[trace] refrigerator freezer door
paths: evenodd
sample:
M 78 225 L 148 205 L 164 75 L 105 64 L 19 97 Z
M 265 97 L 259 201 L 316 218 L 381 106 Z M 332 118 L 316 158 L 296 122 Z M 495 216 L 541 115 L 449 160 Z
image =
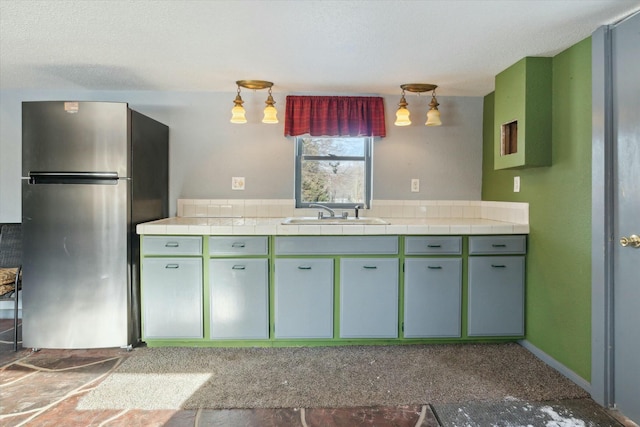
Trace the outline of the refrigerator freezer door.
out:
M 129 177 L 129 155 L 130 151 L 129 112 L 127 103 L 89 102 L 77 102 L 77 109 L 70 109 L 68 103 L 60 101 L 48 101 L 44 102 L 23 102 L 23 139 L 22 143 L 23 157 L 23 177 L 27 177 L 32 172 L 94 172 L 115 171 L 121 177 Z
M 127 226 L 128 222 L 130 180 L 105 180 L 105 185 L 87 184 L 29 184 L 27 180 L 22 181 L 23 191 L 23 346 L 33 348 L 91 348 L 124 346 L 128 344 L 128 329 L 131 323 L 129 304 L 130 282 Z

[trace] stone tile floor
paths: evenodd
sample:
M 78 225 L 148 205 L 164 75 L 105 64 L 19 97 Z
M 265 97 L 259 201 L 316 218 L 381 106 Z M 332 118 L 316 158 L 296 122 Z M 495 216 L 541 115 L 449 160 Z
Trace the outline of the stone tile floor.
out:
M 62 426 L 66 427 L 85 426 L 158 426 L 197 427 L 201 426 L 318 427 L 342 426 L 349 427 L 369 426 L 388 427 L 441 427 L 431 405 L 420 405 L 393 407 L 325 408 L 249 409 L 219 410 L 205 409 L 193 410 L 76 410 L 78 401 L 97 386 L 117 364 L 134 353 L 121 349 L 75 350 L 42 350 L 35 352 L 20 346 L 18 352 L 13 352 L 12 333 L 13 322 L 9 319 L 0 319 L 0 426 Z M 635 426 L 620 417 L 621 425 Z

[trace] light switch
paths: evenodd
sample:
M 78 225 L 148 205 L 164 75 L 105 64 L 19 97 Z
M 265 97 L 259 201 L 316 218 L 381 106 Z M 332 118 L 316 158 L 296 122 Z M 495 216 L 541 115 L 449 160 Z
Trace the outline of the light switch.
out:
M 243 177 L 232 177 L 232 190 L 244 190 L 245 188 L 245 178 Z
M 513 191 L 516 192 L 520 192 L 520 178 L 519 176 L 515 176 L 514 178 L 513 187 Z
M 419 192 L 420 179 L 411 179 L 411 192 Z

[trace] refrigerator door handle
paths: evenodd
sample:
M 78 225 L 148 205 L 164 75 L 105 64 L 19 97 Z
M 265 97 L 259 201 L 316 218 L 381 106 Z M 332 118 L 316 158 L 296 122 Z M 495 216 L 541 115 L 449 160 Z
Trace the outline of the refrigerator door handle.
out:
M 119 178 L 117 172 L 30 172 L 29 177 L 29 184 L 98 184 L 115 185 Z

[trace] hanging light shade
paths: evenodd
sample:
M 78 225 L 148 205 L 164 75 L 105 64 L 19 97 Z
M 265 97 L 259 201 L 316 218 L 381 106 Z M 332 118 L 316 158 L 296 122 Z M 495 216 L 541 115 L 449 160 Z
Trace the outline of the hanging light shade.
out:
M 232 115 L 230 122 L 237 124 L 242 124 L 247 122 L 245 115 L 245 110 L 242 105 L 244 101 L 242 99 L 240 95 L 240 88 L 238 85 L 237 95 L 234 101 L 234 106 L 231 111 Z
M 396 120 L 394 125 L 399 126 L 407 126 L 411 124 L 410 115 L 410 111 L 406 108 L 408 104 L 406 101 L 404 94 L 404 90 L 403 90 L 401 99 L 399 103 L 399 107 L 396 113 Z
M 240 96 L 240 87 L 257 90 L 269 88 L 269 95 L 266 102 L 267 105 L 264 110 L 264 117 L 262 121 L 264 123 L 278 123 L 277 115 L 277 111 L 274 106 L 275 102 L 271 94 L 271 88 L 274 84 L 272 82 L 257 80 L 240 80 L 236 82 L 238 88 L 238 92 L 234 101 L 235 105 L 232 110 L 232 114 L 231 123 L 236 123 L 241 124 L 247 122 L 245 115 L 245 111 L 242 105 L 243 101 Z
M 432 100 L 429 105 L 430 109 L 427 114 L 427 121 L 424 125 L 431 126 L 438 126 L 442 124 L 440 118 L 440 113 L 437 107 L 439 105 L 435 97 L 435 90 L 438 85 L 418 83 L 412 83 L 408 84 L 404 84 L 400 86 L 403 91 L 401 100 L 399 104 L 399 107 L 396 113 L 396 120 L 394 124 L 397 126 L 407 126 L 411 124 L 409 117 L 410 113 L 408 109 L 406 108 L 408 104 L 405 99 L 405 90 L 411 92 L 417 93 L 419 94 L 424 92 L 433 91 Z
M 437 101 L 435 94 L 435 89 L 432 95 L 432 99 L 429 105 L 430 109 L 427 113 L 427 120 L 425 124 L 427 126 L 438 126 L 442 125 L 440 117 L 440 113 L 437 107 L 438 107 L 439 103 Z
M 271 92 L 271 88 L 269 88 L 269 94 L 267 99 L 265 102 L 266 106 L 264 110 L 264 116 L 261 123 L 272 124 L 276 124 L 279 122 L 277 116 L 277 111 L 274 106 L 275 102 L 273 99 Z

